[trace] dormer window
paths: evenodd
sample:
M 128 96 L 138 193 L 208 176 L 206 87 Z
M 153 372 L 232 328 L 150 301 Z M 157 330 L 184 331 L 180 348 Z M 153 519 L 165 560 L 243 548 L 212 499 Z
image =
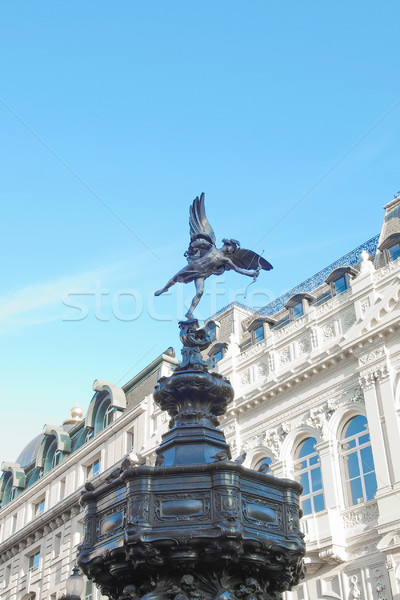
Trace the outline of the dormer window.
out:
M 386 238 L 379 246 L 379 249 L 382 253 L 384 257 L 386 262 L 392 262 L 396 260 L 400 257 L 400 233 L 393 233 Z
M 215 321 L 210 321 L 207 325 L 208 330 L 211 340 L 211 341 L 215 341 L 217 336 L 217 323 L 216 325 Z
M 306 292 L 302 292 L 294 295 L 286 302 L 285 307 L 289 312 L 289 316 L 291 321 L 297 320 L 304 315 L 307 311 L 309 305 L 315 298 L 310 294 Z
M 396 260 L 399 258 L 400 254 L 400 242 L 397 242 L 397 243 L 390 247 L 388 250 L 390 258 L 390 260 Z
M 212 357 L 212 367 L 215 367 L 219 361 L 223 358 L 223 350 L 222 348 L 216 352 Z
M 391 261 L 393 261 L 400 257 L 400 242 L 398 242 L 392 246 L 389 249 L 388 247 L 388 252 L 390 256 Z
M 247 328 L 251 335 L 251 343 L 256 344 L 260 342 L 265 339 L 266 324 L 272 325 L 276 324 L 276 320 L 269 316 L 259 317 L 253 320 Z
M 290 310 L 292 315 L 292 320 L 295 320 L 303 316 L 304 312 L 303 307 L 303 302 L 301 301 L 296 304 L 292 306 Z
M 252 331 L 252 338 L 253 344 L 255 344 L 263 340 L 264 338 L 264 327 L 265 326 L 261 325 Z
M 340 294 L 348 289 L 348 284 L 347 279 L 345 275 L 344 275 L 335 281 L 333 283 L 334 290 L 336 295 Z
M 224 354 L 227 347 L 227 343 L 218 343 L 213 346 L 209 352 L 209 367 L 211 368 L 215 368 L 220 360 L 224 357 Z
M 332 296 L 338 295 L 344 292 L 350 288 L 350 282 L 351 278 L 358 274 L 356 270 L 349 266 L 344 266 L 336 268 L 332 271 L 325 281 L 330 287 Z

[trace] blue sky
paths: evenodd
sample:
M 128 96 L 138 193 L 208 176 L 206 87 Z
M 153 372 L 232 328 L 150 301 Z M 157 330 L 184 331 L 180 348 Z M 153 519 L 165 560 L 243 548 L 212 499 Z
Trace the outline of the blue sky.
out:
M 1 368 L 3 372 L 1 459 L 14 460 L 23 446 L 47 424 L 60 424 L 75 403 L 87 409 L 95 377 L 123 384 L 170 345 L 178 346 L 176 321 L 183 316 L 193 289 L 175 286 L 169 296 L 153 297 L 152 293 L 185 264 L 183 255 L 188 243 L 188 206 L 195 196 L 205 191 L 207 213 L 219 240 L 228 236 L 261 253 L 275 266 L 249 290 L 248 302 L 258 305 L 281 294 L 380 231 L 384 206 L 400 187 L 400 106 L 398 28 L 400 9 L 398 2 L 286 2 L 222 0 L 185 1 L 89 1 L 3 3 L 0 9 L 0 130 L 2 285 L 0 296 Z M 250 280 L 231 273 L 223 279 L 208 280 L 208 293 L 199 307 L 198 316 L 204 318 L 234 298 L 243 302 L 243 291 Z

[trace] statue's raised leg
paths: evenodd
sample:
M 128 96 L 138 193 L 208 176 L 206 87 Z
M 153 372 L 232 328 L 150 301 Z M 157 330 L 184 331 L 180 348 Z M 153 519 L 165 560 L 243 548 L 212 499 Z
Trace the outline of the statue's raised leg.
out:
M 204 290 L 204 278 L 200 278 L 195 280 L 196 293 L 193 299 L 189 309 L 186 314 L 186 318 L 191 319 L 193 319 L 193 312 L 196 307 L 198 304 L 203 294 Z

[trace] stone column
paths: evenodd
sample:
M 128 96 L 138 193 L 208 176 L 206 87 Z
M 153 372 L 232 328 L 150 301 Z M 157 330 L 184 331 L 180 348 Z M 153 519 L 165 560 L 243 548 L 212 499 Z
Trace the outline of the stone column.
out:
M 376 389 L 375 368 L 361 371 L 360 378 L 360 384 L 363 390 L 367 417 L 375 468 L 377 483 L 377 495 L 383 494 L 391 489 L 391 481 L 388 463 L 388 459 L 384 435 L 383 434 L 381 421 L 383 416 L 381 412 Z
M 394 388 L 390 368 L 385 364 L 375 371 L 376 389 L 377 395 L 381 406 L 383 419 L 382 424 L 384 431 L 384 435 L 387 441 L 386 445 L 393 482 L 394 486 L 400 487 L 400 437 L 399 420 L 397 414 L 395 405 Z

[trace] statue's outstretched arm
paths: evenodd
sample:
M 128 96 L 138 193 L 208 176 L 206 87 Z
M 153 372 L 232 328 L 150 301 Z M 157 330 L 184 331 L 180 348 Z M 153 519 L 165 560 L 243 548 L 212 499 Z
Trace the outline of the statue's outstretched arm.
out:
M 253 277 L 257 276 L 259 272 L 259 269 L 249 271 L 237 266 L 234 262 L 229 259 L 228 259 L 226 267 L 228 268 L 237 272 L 237 273 Z

